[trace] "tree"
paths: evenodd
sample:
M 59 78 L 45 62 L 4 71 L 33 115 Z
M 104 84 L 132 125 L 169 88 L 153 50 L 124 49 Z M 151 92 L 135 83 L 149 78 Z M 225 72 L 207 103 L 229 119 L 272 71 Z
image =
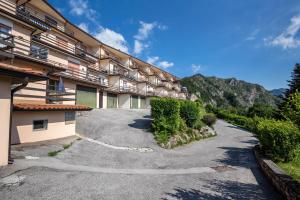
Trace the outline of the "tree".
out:
M 288 87 L 289 85 L 289 89 L 288 89 L 285 94 L 285 98 L 288 98 L 290 94 L 292 94 L 296 92 L 297 90 L 300 91 L 300 64 L 297 63 L 294 68 L 291 76 L 291 80 L 289 81 L 287 82 L 289 82 Z
M 264 104 L 259 103 L 255 103 L 252 107 L 249 108 L 247 115 L 250 117 L 254 117 L 256 116 L 266 118 L 271 118 L 273 117 L 275 113 L 275 109 L 272 106 Z
M 281 112 L 285 119 L 289 120 L 293 122 L 299 127 L 300 127 L 300 94 L 296 89 L 296 92 L 292 94 L 289 95 L 287 99 L 283 105 Z

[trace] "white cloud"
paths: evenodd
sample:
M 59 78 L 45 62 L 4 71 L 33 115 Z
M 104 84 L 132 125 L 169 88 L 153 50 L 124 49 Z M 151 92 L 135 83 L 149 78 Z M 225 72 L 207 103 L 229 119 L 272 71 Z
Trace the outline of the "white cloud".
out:
M 160 67 L 165 69 L 170 67 L 174 66 L 174 63 L 172 62 L 164 61 L 160 61 L 160 63 L 159 61 L 157 65 Z
M 97 12 L 93 9 L 89 7 L 88 2 L 87 0 L 69 0 L 70 12 L 71 14 L 79 16 L 85 15 L 88 19 L 95 21 L 96 19 L 96 14 Z
M 147 60 L 148 63 L 155 65 L 155 64 L 160 58 L 158 56 L 154 56 L 152 57 L 148 57 Z
M 260 30 L 259 29 L 255 29 L 246 39 L 246 41 L 251 41 L 256 39 L 256 37 Z
M 88 25 L 85 23 L 80 23 L 78 26 L 78 27 L 87 32 L 89 32 Z
M 102 42 L 113 47 L 122 51 L 128 53 L 128 48 L 127 43 L 122 34 L 116 32 L 107 28 L 105 28 L 101 27 L 99 33 L 94 34 L 94 36 Z
M 152 56 L 154 57 L 148 57 L 147 60 L 148 63 L 154 65 L 158 66 L 158 67 L 166 69 L 167 68 L 174 66 L 174 63 L 173 62 L 163 61 L 160 60 L 160 57 L 156 56 Z
M 139 54 L 143 51 L 144 47 L 144 46 L 139 40 L 135 40 L 134 43 L 134 52 L 135 54 Z
M 147 23 L 142 21 L 138 22 L 140 23 L 140 28 L 138 29 L 138 33 L 133 37 L 137 40 L 143 40 L 147 39 L 152 31 L 157 25 L 157 23 L 155 22 L 151 23 Z
M 191 66 L 193 74 L 195 74 L 201 71 L 202 70 L 202 66 L 200 65 L 192 64 L 192 66 Z
M 276 37 L 274 38 L 264 38 L 265 43 L 268 45 L 275 46 L 279 46 L 283 48 L 283 49 L 294 48 L 300 47 L 300 40 L 295 38 L 296 34 L 299 32 L 300 26 L 300 15 L 299 15 L 291 18 L 290 23 L 286 30 Z
M 160 24 L 156 22 L 148 23 L 141 21 L 139 22 L 140 26 L 138 30 L 138 34 L 134 35 L 135 42 L 134 40 L 135 45 L 134 52 L 136 54 L 140 54 L 144 49 L 149 47 L 149 43 L 148 45 L 147 42 L 145 42 L 149 37 L 155 28 L 159 29 L 160 30 L 166 30 L 167 28 L 167 26 Z

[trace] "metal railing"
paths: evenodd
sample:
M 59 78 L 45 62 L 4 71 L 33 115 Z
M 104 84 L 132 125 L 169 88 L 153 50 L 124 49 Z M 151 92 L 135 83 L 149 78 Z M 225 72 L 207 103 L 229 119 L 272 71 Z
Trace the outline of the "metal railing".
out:
M 14 38 L 12 34 L 6 32 L 0 31 L 0 50 L 4 50 L 2 51 L 6 50 L 11 49 L 15 47 L 14 42 Z
M 88 70 L 84 71 L 78 69 L 72 68 L 68 68 L 66 71 L 60 72 L 57 74 L 62 76 L 72 78 L 77 80 L 81 80 L 93 83 L 98 85 L 107 87 L 108 85 L 108 81 L 106 77 L 100 72 L 92 70 L 88 68 L 86 69 Z
M 40 42 L 44 44 L 47 44 L 54 48 L 58 48 L 64 51 L 66 51 L 75 55 L 87 61 L 92 63 L 96 63 L 98 59 L 96 56 L 97 55 L 93 55 L 88 52 L 87 51 L 75 46 L 76 45 L 69 45 L 67 41 L 65 42 L 58 40 L 53 36 L 47 36 L 47 37 L 43 34 L 37 34 L 32 37 L 33 40 Z
M 26 8 L 25 5 L 20 5 L 16 7 L 16 12 L 17 16 L 28 23 L 36 26 L 41 29 L 46 31 L 47 30 L 51 30 L 51 26 L 48 24 L 41 18 L 37 16 L 33 16 Z

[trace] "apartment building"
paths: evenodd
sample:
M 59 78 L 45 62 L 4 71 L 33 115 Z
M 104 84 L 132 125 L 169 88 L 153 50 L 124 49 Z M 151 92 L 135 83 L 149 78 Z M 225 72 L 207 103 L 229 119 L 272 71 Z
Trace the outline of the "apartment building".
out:
M 0 119 L 5 124 L 0 127 L 0 165 L 6 165 L 8 158 L 9 144 L 27 143 L 53 139 L 69 136 L 75 134 L 75 112 L 89 110 L 93 108 L 115 108 L 138 109 L 149 108 L 150 97 L 168 97 L 182 99 L 186 98 L 185 91 L 181 88 L 178 78 L 156 67 L 107 45 L 96 39 L 67 20 L 45 0 L 0 0 L 0 107 L 3 112 Z

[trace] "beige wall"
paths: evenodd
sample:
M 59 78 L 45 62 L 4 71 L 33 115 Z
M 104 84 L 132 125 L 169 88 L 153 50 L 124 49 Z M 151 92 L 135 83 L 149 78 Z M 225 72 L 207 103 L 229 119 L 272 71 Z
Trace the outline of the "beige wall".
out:
M 107 92 L 105 91 L 103 91 L 103 108 L 107 108 Z
M 75 134 L 75 121 L 74 124 L 65 125 L 65 112 L 61 111 L 55 111 L 27 112 L 17 111 L 13 113 L 12 128 L 12 144 L 25 143 L 35 142 L 60 138 L 71 136 Z M 33 131 L 33 120 L 45 120 L 46 118 L 48 121 L 48 129 L 40 131 Z
M 1 109 L 0 120 L 1 123 L 0 128 L 0 166 L 7 165 L 8 163 L 8 154 L 9 134 L 9 130 L 10 110 L 10 97 L 11 88 L 10 90 L 11 85 L 11 81 L 9 78 L 5 78 L 0 76 L 0 111 Z
M 25 88 L 20 90 L 15 93 L 16 94 L 14 97 L 14 103 L 32 103 L 45 104 L 46 102 L 46 81 L 38 81 L 36 82 L 28 83 L 28 84 Z M 16 96 L 18 95 L 27 95 L 25 96 Z

